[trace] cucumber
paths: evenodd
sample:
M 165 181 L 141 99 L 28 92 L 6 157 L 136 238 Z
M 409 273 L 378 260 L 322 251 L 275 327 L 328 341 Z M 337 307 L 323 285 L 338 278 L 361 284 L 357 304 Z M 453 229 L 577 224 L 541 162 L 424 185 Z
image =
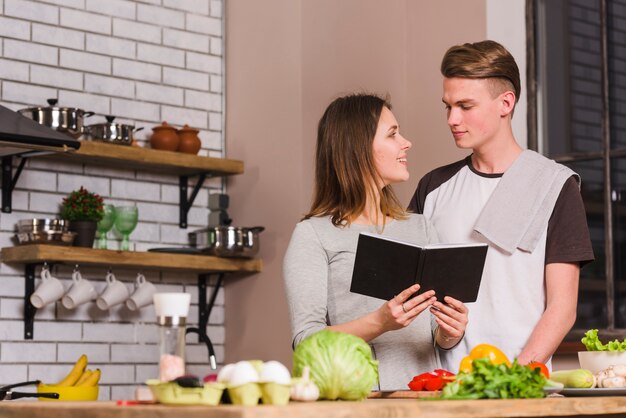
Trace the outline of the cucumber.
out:
M 595 377 L 592 372 L 586 369 L 573 369 L 569 370 L 565 370 L 553 371 L 550 375 L 550 380 L 562 383 L 565 388 L 590 388 L 595 387 Z

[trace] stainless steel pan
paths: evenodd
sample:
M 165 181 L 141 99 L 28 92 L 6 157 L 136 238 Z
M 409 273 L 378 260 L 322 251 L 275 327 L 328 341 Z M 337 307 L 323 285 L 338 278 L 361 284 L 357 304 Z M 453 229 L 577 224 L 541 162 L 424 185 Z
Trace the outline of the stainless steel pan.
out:
M 133 125 L 114 123 L 115 116 L 105 116 L 107 122 L 103 123 L 90 125 L 85 128 L 85 132 L 88 139 L 112 143 L 122 145 L 131 145 L 134 138 L 134 133 L 143 129 L 143 127 L 137 128 Z
M 260 246 L 259 235 L 265 228 L 260 226 L 252 227 L 214 226 L 192 232 L 188 234 L 191 246 L 197 248 L 206 253 L 222 257 L 252 257 L 258 253 Z
M 83 133 L 83 119 L 87 117 L 92 116 L 95 112 L 86 112 L 81 109 L 68 107 L 56 107 L 57 99 L 47 99 L 49 107 L 34 107 L 19 110 L 19 113 L 29 118 L 34 120 L 43 125 L 64 133 L 76 139 L 80 137 Z

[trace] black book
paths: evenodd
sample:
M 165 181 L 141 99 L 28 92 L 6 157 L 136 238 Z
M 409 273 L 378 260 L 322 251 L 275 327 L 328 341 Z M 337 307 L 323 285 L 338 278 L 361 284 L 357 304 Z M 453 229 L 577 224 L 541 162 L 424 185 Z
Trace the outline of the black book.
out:
M 421 286 L 418 294 L 434 288 L 438 300 L 442 301 L 444 296 L 450 296 L 465 303 L 476 301 L 479 289 L 488 246 L 480 243 L 446 244 L 432 244 L 421 246 L 403 241 L 366 233 L 360 233 L 358 243 L 350 291 L 356 293 L 388 300 L 417 282 Z

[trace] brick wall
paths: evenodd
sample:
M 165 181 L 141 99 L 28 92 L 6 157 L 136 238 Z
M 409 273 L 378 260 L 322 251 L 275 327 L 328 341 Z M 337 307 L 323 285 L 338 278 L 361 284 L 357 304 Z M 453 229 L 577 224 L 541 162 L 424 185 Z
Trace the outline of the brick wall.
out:
M 102 123 L 104 114 L 116 115 L 118 123 L 129 123 L 145 129 L 136 135 L 143 146 L 153 127 L 164 120 L 178 126 L 188 124 L 199 129 L 203 147 L 199 155 L 223 156 L 222 123 L 223 49 L 221 0 L 50 0 L 44 1 L 0 0 L 0 104 L 15 110 L 36 105 L 45 105 L 48 98 L 58 98 L 60 106 L 77 107 L 100 114 L 85 120 L 86 124 Z M 88 354 L 91 368 L 100 367 L 103 372 L 99 399 L 121 399 L 131 397 L 137 384 L 158 375 L 155 315 L 152 305 L 134 313 L 123 306 L 100 312 L 93 302 L 68 311 L 59 303 L 42 308 L 37 312 L 33 340 L 23 340 L 24 279 L 22 266 L 0 264 L 0 385 L 35 379 L 54 381 L 64 376 L 81 353 Z M 207 225 L 209 192 L 222 190 L 222 180 L 214 179 L 206 182 L 189 214 L 189 229 L 178 228 L 178 180 L 175 176 L 125 169 L 114 169 L 101 166 L 53 162 L 42 158 L 32 158 L 27 163 L 13 194 L 13 213 L 0 213 L 0 246 L 13 246 L 14 225 L 18 219 L 56 216 L 61 198 L 81 185 L 102 195 L 107 203 L 138 206 L 140 222 L 131 236 L 133 249 L 143 251 L 153 247 L 180 246 L 187 244 L 187 232 Z M 195 275 L 143 271 L 147 279 L 155 283 L 159 291 L 186 291 L 192 294 L 191 322 L 197 323 L 197 293 Z M 216 348 L 219 363 L 223 361 L 224 325 L 223 295 L 221 290 L 210 319 L 208 333 Z M 209 372 L 206 348 L 190 335 L 187 350 L 189 371 L 202 375 Z M 93 281 L 99 293 L 104 287 L 105 269 L 79 266 L 83 277 Z M 66 288 L 70 287 L 72 267 L 53 267 L 53 275 L 63 280 Z M 138 271 L 113 268 L 113 272 L 130 287 Z M 119 248 L 119 239 L 110 233 L 109 248 Z

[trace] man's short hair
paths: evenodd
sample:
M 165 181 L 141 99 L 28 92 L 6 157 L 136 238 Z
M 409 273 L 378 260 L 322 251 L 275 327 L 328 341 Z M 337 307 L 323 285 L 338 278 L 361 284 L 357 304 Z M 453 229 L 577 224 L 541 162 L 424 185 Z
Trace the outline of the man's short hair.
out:
M 444 77 L 449 78 L 458 77 L 476 79 L 491 79 L 490 88 L 492 95 L 496 96 L 511 89 L 515 94 L 516 104 L 521 95 L 521 86 L 518 66 L 509 51 L 499 43 L 489 40 L 479 42 L 457 45 L 448 49 L 443 58 L 441 65 L 441 72 Z

